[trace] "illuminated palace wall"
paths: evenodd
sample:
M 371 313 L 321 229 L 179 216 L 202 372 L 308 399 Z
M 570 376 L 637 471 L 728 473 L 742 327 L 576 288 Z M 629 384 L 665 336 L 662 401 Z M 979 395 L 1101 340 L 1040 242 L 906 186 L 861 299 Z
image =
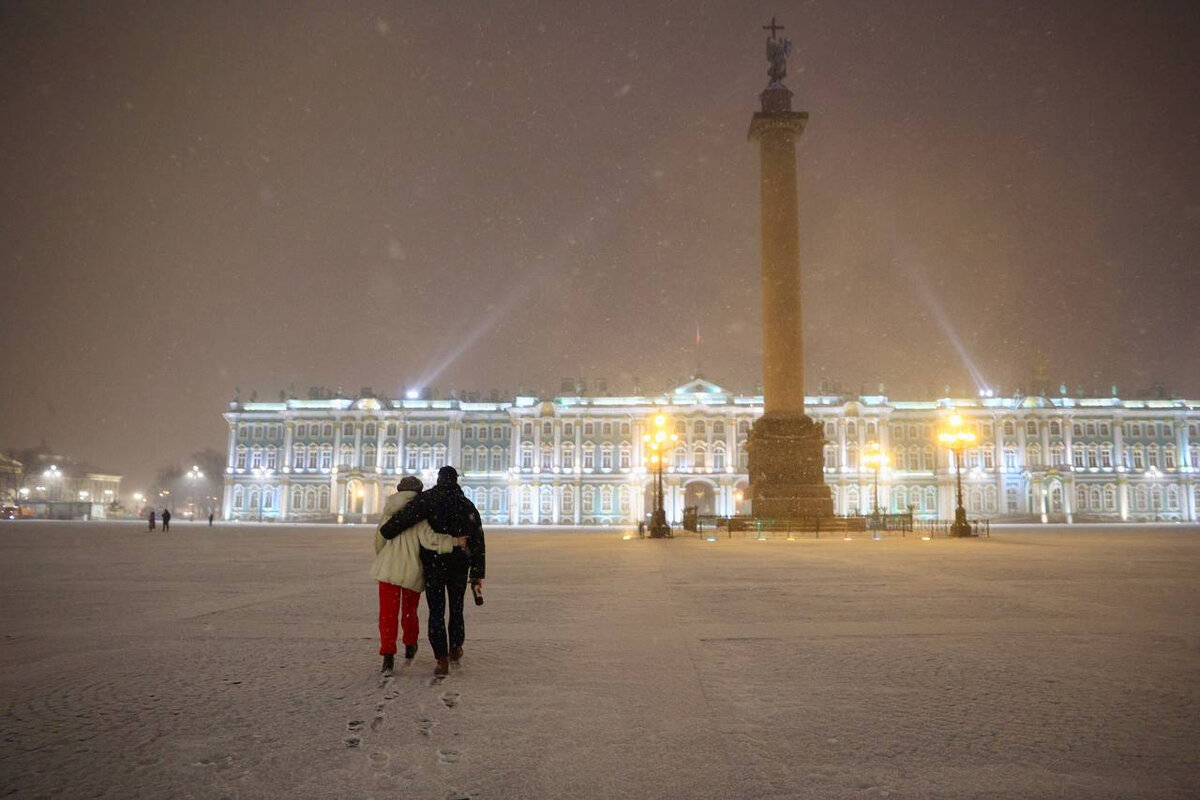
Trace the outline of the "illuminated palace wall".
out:
M 664 395 L 639 397 L 516 397 L 512 401 L 390 400 L 371 397 L 232 403 L 225 415 L 229 430 L 223 509 L 225 518 L 247 520 L 373 522 L 401 475 L 416 474 L 432 485 L 438 467 L 448 463 L 459 470 L 463 487 L 488 523 L 590 525 L 633 524 L 649 510 L 651 477 L 643 458 L 642 436 L 653 413 L 664 412 L 680 439 L 665 476 L 667 516 L 678 522 L 686 505 L 721 516 L 750 510 L 739 500 L 747 485 L 745 442 L 752 422 L 762 413 L 762 397 L 737 396 L 708 381 L 695 380 Z M 878 441 L 891 460 L 879 479 L 880 504 L 892 513 L 912 509 L 919 518 L 952 519 L 954 504 L 953 455 L 937 445 L 937 431 L 951 413 L 958 413 L 978 439 L 963 455 L 964 504 L 972 518 L 1057 521 L 1142 520 L 1197 520 L 1200 486 L 1200 401 L 1055 398 L 991 398 L 896 402 L 883 397 L 806 397 L 806 412 L 825 428 L 825 473 L 838 515 L 870 512 L 875 474 L 859 462 L 868 443 Z

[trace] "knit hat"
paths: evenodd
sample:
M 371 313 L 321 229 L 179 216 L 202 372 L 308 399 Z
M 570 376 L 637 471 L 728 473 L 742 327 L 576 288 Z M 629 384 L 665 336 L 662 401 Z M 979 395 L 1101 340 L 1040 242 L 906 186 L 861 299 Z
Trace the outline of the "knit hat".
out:
M 458 474 L 454 467 L 446 465 L 440 468 L 438 472 L 437 485 L 457 485 Z
M 408 475 L 401 479 L 397 487 L 398 491 L 408 491 L 421 492 L 423 489 L 423 483 L 417 476 Z

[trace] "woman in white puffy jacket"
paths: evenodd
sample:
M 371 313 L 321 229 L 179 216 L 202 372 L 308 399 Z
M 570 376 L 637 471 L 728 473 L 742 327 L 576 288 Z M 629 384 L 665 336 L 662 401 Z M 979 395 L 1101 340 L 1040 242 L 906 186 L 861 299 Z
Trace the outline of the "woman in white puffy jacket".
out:
M 382 671 L 386 673 L 393 671 L 399 626 L 405 648 L 405 659 L 411 659 L 415 656 L 419 634 L 418 607 L 425 583 L 419 552 L 421 547 L 441 553 L 450 553 L 455 546 L 465 546 L 467 539 L 437 533 L 423 520 L 389 541 L 376 531 L 375 556 L 370 576 L 378 582 L 380 650 L 383 660 Z M 379 522 L 379 528 L 423 489 L 421 481 L 414 476 L 405 476 L 398 485 L 396 493 L 388 497 Z

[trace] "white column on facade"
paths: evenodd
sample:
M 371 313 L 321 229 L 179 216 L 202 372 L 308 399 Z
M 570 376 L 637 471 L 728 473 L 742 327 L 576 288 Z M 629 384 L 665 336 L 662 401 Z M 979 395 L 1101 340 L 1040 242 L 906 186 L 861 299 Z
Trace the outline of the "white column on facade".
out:
M 519 419 L 514 419 L 511 423 L 510 447 L 511 461 L 511 466 L 518 471 L 520 467 L 521 435 L 520 433 L 521 427 Z
M 232 493 L 233 489 L 232 480 L 232 476 L 227 476 L 223 488 L 222 511 L 222 519 L 227 520 L 231 519 L 232 513 Z
M 462 459 L 462 424 L 461 419 L 456 419 L 448 423 L 448 428 L 449 436 L 447 458 L 447 464 L 454 466 L 461 471 Z
M 396 466 L 398 473 L 404 474 L 407 466 L 406 459 L 406 443 L 407 423 L 405 417 L 403 415 L 396 417 L 397 431 L 397 437 L 396 441 L 397 449 L 397 459 Z
M 236 420 L 228 422 L 229 428 L 228 450 L 227 459 L 227 466 L 231 469 L 235 467 L 236 463 L 237 424 Z
M 353 452 L 351 458 L 351 464 L 352 468 L 362 469 L 362 447 L 363 425 L 361 419 L 354 420 L 354 439 Z
M 1118 474 L 1117 485 L 1118 505 L 1121 521 L 1128 521 L 1129 515 L 1128 479 L 1125 473 Z

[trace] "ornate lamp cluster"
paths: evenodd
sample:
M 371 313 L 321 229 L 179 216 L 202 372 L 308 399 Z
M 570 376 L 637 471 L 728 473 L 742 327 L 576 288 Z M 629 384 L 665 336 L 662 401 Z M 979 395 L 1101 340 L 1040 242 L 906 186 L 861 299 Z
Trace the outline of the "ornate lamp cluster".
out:
M 652 431 L 644 435 L 643 439 L 648 455 L 648 460 L 656 475 L 654 497 L 654 506 L 650 527 L 651 538 L 665 538 L 671 536 L 671 528 L 666 519 L 663 498 L 663 468 L 668 452 L 674 449 L 674 444 L 679 440 L 675 433 L 667 434 L 667 419 L 663 414 L 657 414 L 652 421 Z

